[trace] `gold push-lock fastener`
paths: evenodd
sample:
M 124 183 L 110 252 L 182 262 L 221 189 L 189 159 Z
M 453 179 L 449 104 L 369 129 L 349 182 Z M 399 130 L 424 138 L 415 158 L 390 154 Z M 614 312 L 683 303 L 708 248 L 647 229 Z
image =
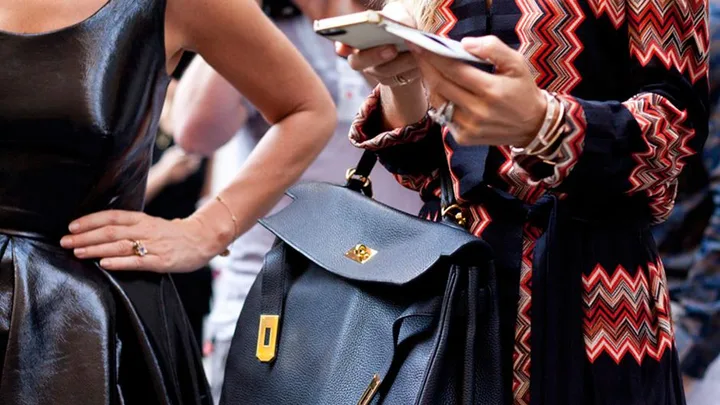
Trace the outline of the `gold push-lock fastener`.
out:
M 377 251 L 372 249 L 367 246 L 363 244 L 358 244 L 345 253 L 346 257 L 358 263 L 363 264 L 370 260 L 374 256 L 377 254 Z
M 268 315 L 264 314 L 260 316 L 256 355 L 258 360 L 265 363 L 270 362 L 275 359 L 277 351 L 277 344 L 279 321 L 279 315 Z

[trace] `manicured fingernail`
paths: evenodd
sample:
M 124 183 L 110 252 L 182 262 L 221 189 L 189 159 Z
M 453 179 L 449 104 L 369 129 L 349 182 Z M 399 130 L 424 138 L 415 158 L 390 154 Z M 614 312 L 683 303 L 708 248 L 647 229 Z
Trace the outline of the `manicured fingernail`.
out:
M 75 232 L 79 230 L 80 225 L 77 223 L 74 222 L 69 225 L 69 229 L 71 232 Z
M 86 249 L 82 248 L 78 248 L 74 250 L 74 254 L 77 256 L 81 256 L 85 254 L 86 253 Z
M 69 247 L 71 245 L 72 239 L 68 237 L 63 237 L 60 242 L 60 245 L 65 248 Z
M 395 57 L 396 55 L 396 50 L 393 48 L 388 48 L 384 50 L 383 50 L 380 55 L 384 60 L 389 60 Z

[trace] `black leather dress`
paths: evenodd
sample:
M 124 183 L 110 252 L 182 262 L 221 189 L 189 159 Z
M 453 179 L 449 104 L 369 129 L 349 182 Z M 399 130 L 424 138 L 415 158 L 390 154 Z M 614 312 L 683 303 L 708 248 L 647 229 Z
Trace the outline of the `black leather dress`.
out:
M 0 404 L 46 405 L 105 404 L 211 404 L 196 345 L 171 280 L 164 274 L 125 272 L 108 274 L 93 261 L 80 261 L 58 244 L 70 221 L 82 215 L 105 209 L 142 210 L 146 180 L 159 116 L 167 83 L 164 50 L 164 0 L 112 0 L 85 21 L 53 32 L 29 35 L 0 32 Z

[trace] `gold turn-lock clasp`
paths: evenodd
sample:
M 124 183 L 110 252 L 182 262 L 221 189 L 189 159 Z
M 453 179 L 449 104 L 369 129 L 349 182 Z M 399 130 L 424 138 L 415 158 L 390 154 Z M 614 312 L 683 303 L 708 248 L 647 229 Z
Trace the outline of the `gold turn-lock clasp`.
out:
M 356 174 L 356 169 L 354 168 L 349 168 L 346 172 L 346 180 L 356 179 L 362 183 L 364 188 L 370 187 L 372 183 L 370 178 Z
M 441 212 L 442 218 L 450 214 L 455 210 L 455 214 L 451 216 L 459 226 L 464 227 L 467 225 L 467 220 L 461 207 L 457 204 L 452 204 L 452 205 L 442 208 Z
M 345 253 L 345 256 L 350 259 L 361 264 L 363 264 L 370 260 L 378 251 L 374 250 L 363 244 L 358 244 Z
M 279 321 L 279 315 L 268 315 L 264 314 L 260 316 L 256 355 L 259 361 L 266 363 L 275 359 L 277 351 L 277 344 Z
M 370 383 L 361 397 L 357 405 L 369 405 L 375 396 L 378 390 L 381 383 L 381 380 L 377 374 L 374 375 Z

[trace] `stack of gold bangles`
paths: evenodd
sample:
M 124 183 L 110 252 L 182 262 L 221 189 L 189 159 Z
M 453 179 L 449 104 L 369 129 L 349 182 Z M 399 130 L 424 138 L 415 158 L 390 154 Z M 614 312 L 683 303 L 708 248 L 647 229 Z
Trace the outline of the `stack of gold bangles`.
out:
M 543 90 L 543 93 L 547 101 L 547 109 L 543 123 L 536 137 L 524 148 L 512 147 L 512 153 L 517 154 L 535 156 L 541 159 L 547 164 L 554 165 L 553 160 L 560 151 L 560 145 L 562 141 L 562 135 L 564 131 L 565 107 L 563 103 L 558 99 L 556 95 Z

